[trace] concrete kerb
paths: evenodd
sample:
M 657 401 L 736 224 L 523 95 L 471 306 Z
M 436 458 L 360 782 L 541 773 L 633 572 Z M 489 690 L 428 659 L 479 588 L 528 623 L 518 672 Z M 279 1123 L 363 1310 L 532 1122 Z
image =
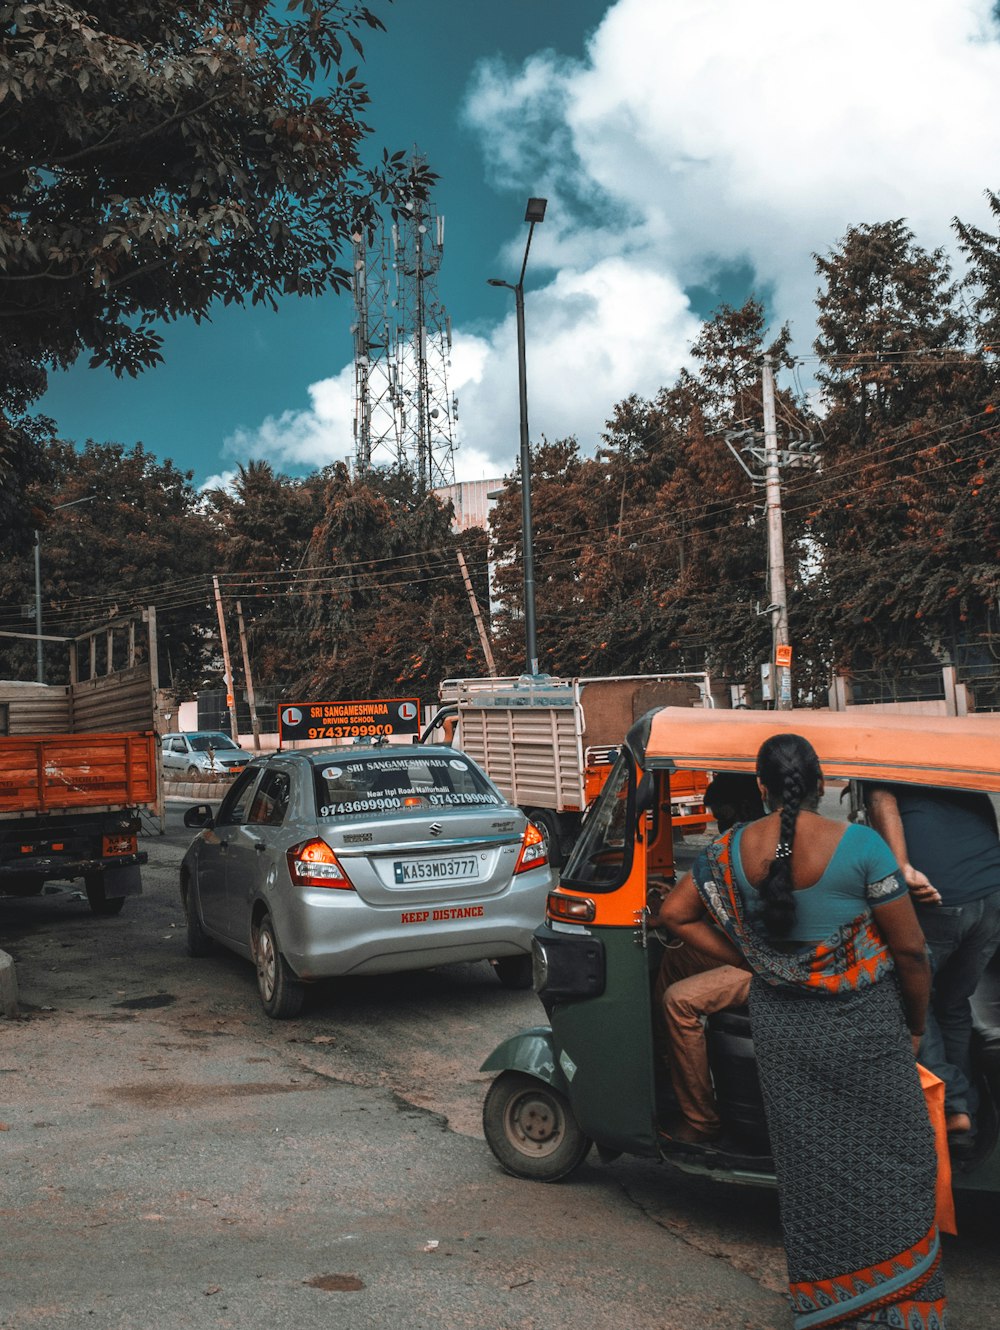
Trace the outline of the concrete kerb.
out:
M 227 792 L 230 782 L 176 781 L 164 781 L 163 792 L 165 801 L 173 804 L 178 803 L 190 804 L 203 803 L 219 803 Z
M 8 1018 L 14 1018 L 19 1014 L 17 981 L 13 958 L 7 953 L 0 949 L 0 1014 Z

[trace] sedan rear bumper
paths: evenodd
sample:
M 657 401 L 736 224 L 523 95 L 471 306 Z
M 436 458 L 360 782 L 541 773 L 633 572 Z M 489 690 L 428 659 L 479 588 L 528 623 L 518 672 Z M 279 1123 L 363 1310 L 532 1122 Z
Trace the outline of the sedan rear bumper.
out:
M 352 974 L 378 974 L 433 967 L 437 965 L 530 954 L 533 932 L 544 919 L 545 902 L 553 881 L 547 866 L 517 876 L 504 894 L 482 899 L 449 900 L 408 909 L 398 905 L 374 907 L 362 901 L 354 891 L 338 889 L 306 889 L 296 898 L 268 901 L 284 958 L 301 979 L 317 979 Z

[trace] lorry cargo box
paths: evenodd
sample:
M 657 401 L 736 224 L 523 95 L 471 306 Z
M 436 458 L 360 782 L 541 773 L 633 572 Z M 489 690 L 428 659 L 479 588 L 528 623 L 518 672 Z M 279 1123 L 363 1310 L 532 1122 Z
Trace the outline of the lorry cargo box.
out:
M 23 817 L 81 809 L 96 811 L 141 805 L 154 806 L 157 799 L 158 760 L 156 735 L 152 733 L 94 733 L 29 736 L 0 736 L 0 818 Z

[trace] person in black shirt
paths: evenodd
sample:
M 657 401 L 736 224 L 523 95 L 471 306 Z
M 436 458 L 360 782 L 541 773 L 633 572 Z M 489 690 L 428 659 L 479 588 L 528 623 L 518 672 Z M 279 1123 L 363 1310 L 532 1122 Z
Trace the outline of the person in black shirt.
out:
M 1000 842 L 995 811 L 988 795 L 964 791 L 901 785 L 876 785 L 865 788 L 871 825 L 885 838 L 900 864 L 929 948 L 933 967 L 933 988 L 925 1035 L 919 1049 L 919 1060 L 945 1082 L 946 1117 L 951 1143 L 959 1150 L 972 1147 L 978 1098 L 971 1074 L 970 1055 L 972 1024 L 971 998 L 990 960 L 1000 947 Z

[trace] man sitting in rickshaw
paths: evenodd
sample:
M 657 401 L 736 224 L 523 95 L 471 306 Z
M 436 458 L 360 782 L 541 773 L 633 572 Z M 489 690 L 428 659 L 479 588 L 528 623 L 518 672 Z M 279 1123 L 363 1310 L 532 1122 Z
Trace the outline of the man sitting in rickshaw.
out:
M 662 1012 L 664 1058 L 682 1118 L 669 1126 L 669 1138 L 691 1145 L 710 1144 L 720 1136 L 721 1124 L 710 1071 L 704 1022 L 708 1015 L 727 1008 L 743 1006 L 747 1002 L 751 977 L 749 968 L 725 965 L 676 939 L 666 945 L 655 985 L 656 1009 Z M 737 823 L 756 820 L 765 813 L 754 776 L 722 772 L 711 781 L 702 799 L 716 820 L 720 835 Z

